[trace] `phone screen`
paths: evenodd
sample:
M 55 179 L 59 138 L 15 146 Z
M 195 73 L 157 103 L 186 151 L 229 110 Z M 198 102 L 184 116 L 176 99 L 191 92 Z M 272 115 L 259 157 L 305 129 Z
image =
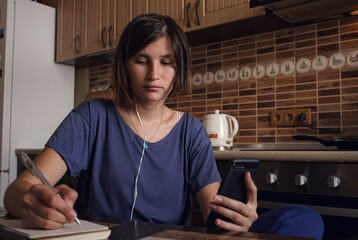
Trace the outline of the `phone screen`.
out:
M 240 201 L 246 203 L 246 188 L 244 180 L 244 176 L 246 172 L 250 172 L 252 179 L 254 179 L 257 169 L 259 165 L 259 160 L 255 159 L 232 159 L 228 165 L 226 169 L 225 173 L 223 177 L 223 181 L 220 186 L 218 194 Z M 215 225 L 215 219 L 219 218 L 225 221 L 232 222 L 228 219 L 215 212 L 211 211 L 207 220 L 206 226 L 210 228 L 214 228 L 218 226 Z

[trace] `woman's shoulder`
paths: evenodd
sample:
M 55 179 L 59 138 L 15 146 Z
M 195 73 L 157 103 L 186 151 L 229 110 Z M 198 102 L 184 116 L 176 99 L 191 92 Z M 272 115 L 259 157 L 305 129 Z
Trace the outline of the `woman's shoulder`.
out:
M 93 110 L 91 111 L 96 110 L 106 109 L 109 107 L 113 106 L 113 103 L 111 99 L 97 98 L 93 98 L 91 99 L 87 99 L 82 102 L 77 106 L 73 109 L 76 111 Z
M 82 102 L 76 106 L 73 110 L 73 112 L 81 115 L 85 118 L 90 118 L 92 117 L 108 111 L 108 110 L 113 108 L 113 103 L 111 99 L 98 98 L 95 98 L 91 99 L 87 99 Z
M 181 119 L 183 122 L 182 126 L 186 129 L 187 132 L 190 132 L 195 135 L 203 131 L 204 129 L 204 127 L 201 121 L 196 117 L 190 113 L 185 112 L 182 117 Z
M 196 117 L 190 113 L 184 112 L 183 115 L 184 120 L 189 124 L 196 126 L 201 126 L 199 127 L 203 126 L 201 121 Z

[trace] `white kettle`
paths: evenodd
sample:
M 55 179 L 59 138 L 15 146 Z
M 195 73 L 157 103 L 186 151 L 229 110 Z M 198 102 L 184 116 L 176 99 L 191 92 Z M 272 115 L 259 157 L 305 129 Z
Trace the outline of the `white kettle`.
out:
M 226 148 L 231 148 L 233 145 L 233 137 L 237 134 L 238 130 L 238 122 L 236 118 L 230 115 L 226 114 L 220 114 L 219 110 L 215 110 L 213 114 L 209 114 L 205 115 L 203 120 L 203 124 L 209 136 L 211 142 L 214 149 L 224 150 Z

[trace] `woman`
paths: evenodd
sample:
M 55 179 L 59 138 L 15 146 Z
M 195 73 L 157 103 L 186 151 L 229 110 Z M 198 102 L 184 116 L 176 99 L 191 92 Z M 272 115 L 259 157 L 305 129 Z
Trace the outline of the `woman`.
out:
M 112 100 L 98 99 L 87 100 L 74 109 L 59 126 L 35 161 L 38 167 L 51 184 L 55 184 L 66 172 L 78 177 L 78 184 L 76 188 L 80 195 L 77 200 L 77 192 L 62 185 L 56 188 L 62 198 L 51 192 L 27 171 L 11 184 L 7 190 L 4 201 L 7 209 L 12 215 L 22 218 L 25 226 L 32 228 L 59 228 L 79 215 L 96 216 L 187 225 L 189 220 L 190 203 L 189 194 L 193 192 L 198 200 L 205 221 L 211 209 L 233 221 L 227 222 L 217 219 L 215 224 L 224 229 L 242 231 L 254 230 L 270 232 L 272 224 L 282 225 L 282 220 L 272 221 L 272 213 L 266 220 L 253 222 L 257 219 L 257 189 L 249 174 L 245 175 L 248 202 L 244 203 L 222 196 L 216 195 L 221 181 L 217 170 L 211 145 L 205 130 L 199 120 L 189 114 L 171 110 L 163 104 L 167 97 L 175 97 L 185 92 L 188 86 L 190 51 L 184 33 L 171 18 L 153 14 L 137 16 L 125 29 L 117 48 L 112 85 L 114 96 Z M 275 233 L 286 233 L 275 229 Z M 77 214 L 73 208 L 75 201 Z

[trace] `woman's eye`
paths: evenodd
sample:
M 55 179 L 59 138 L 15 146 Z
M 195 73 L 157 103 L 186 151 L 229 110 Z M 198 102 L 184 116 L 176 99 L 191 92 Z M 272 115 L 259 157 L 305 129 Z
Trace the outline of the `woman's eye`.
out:
M 148 62 L 145 60 L 139 60 L 141 59 L 135 61 L 137 62 L 135 63 L 140 64 L 145 64 Z
M 173 65 L 173 61 L 162 61 L 162 64 L 165 65 Z

